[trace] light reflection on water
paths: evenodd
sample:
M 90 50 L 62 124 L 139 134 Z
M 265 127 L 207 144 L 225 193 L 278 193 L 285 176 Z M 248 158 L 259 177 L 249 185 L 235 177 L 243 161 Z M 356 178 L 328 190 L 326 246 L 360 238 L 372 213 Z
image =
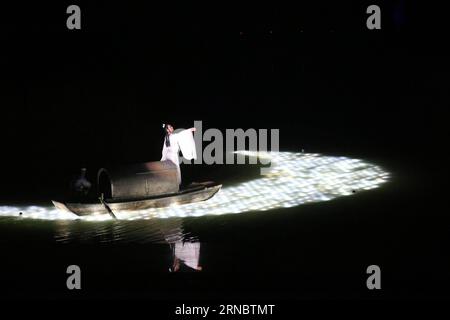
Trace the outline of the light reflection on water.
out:
M 131 221 L 136 220 L 151 220 L 157 218 L 195 217 L 209 215 L 235 214 L 252 211 L 265 211 L 280 208 L 288 208 L 308 203 L 326 201 L 339 197 L 351 195 L 356 192 L 369 190 L 377 188 L 389 179 L 389 174 L 378 166 L 361 160 L 344 157 L 336 157 L 313 154 L 286 152 L 280 152 L 260 153 L 244 151 L 240 153 L 252 156 L 270 158 L 272 166 L 265 173 L 258 178 L 233 186 L 225 186 L 210 200 L 203 202 L 142 210 L 130 212 L 122 211 L 115 211 L 114 213 L 118 219 Z M 5 206 L 0 206 L 0 216 L 17 216 L 19 212 L 23 212 L 23 218 L 54 220 L 71 220 L 82 219 L 88 221 L 107 221 L 112 219 L 109 215 L 91 216 L 81 218 L 71 213 L 58 210 L 52 207 L 36 206 L 23 207 Z

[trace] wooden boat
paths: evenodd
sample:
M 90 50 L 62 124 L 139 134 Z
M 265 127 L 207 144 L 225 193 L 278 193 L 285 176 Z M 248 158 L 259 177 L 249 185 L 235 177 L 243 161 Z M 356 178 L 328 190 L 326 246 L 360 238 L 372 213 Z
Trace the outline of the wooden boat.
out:
M 212 182 L 194 183 L 185 188 L 180 190 L 177 180 L 177 168 L 169 161 L 162 162 L 151 162 L 109 170 L 103 168 L 99 170 L 97 177 L 98 201 L 70 201 L 58 201 L 52 200 L 55 207 L 64 211 L 68 211 L 80 216 L 104 214 L 109 214 L 115 217 L 114 212 L 123 211 L 133 211 L 154 208 L 158 208 L 181 204 L 185 204 L 208 200 L 216 194 L 220 189 L 222 185 Z

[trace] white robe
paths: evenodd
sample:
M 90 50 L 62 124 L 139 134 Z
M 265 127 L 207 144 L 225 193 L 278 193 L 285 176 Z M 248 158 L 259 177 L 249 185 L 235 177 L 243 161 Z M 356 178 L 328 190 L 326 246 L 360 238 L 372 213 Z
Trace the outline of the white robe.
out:
M 188 160 L 196 159 L 197 156 L 196 153 L 195 143 L 191 129 L 187 129 L 176 133 L 169 134 L 170 145 L 171 146 L 167 147 L 164 140 L 162 152 L 162 156 L 161 161 L 169 160 L 174 163 L 177 167 L 177 172 L 178 184 L 182 183 L 181 182 L 181 175 L 179 159 L 179 151 L 181 151 L 184 157 Z

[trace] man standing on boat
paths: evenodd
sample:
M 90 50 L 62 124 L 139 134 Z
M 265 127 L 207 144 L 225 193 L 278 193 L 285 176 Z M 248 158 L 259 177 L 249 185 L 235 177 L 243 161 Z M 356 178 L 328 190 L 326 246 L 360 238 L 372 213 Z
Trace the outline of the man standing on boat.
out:
M 196 128 L 192 128 L 175 132 L 173 126 L 169 124 L 163 124 L 163 127 L 166 133 L 163 146 L 162 152 L 162 156 L 161 161 L 165 161 L 169 160 L 177 166 L 177 172 L 178 184 L 181 184 L 181 174 L 179 160 L 179 151 L 181 151 L 184 157 L 188 160 L 196 159 L 196 152 L 195 143 L 192 132 L 196 132 Z

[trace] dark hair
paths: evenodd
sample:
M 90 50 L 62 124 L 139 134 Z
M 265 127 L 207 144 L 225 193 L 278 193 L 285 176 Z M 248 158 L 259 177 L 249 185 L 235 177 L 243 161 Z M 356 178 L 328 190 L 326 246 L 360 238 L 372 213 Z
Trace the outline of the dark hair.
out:
M 166 147 L 170 147 L 170 141 L 169 134 L 166 133 L 165 138 L 165 143 Z
M 170 140 L 169 135 L 167 131 L 167 127 L 170 126 L 173 128 L 174 127 L 170 124 L 168 123 L 164 123 L 163 122 L 162 127 L 165 133 L 165 143 L 166 147 L 170 147 Z

